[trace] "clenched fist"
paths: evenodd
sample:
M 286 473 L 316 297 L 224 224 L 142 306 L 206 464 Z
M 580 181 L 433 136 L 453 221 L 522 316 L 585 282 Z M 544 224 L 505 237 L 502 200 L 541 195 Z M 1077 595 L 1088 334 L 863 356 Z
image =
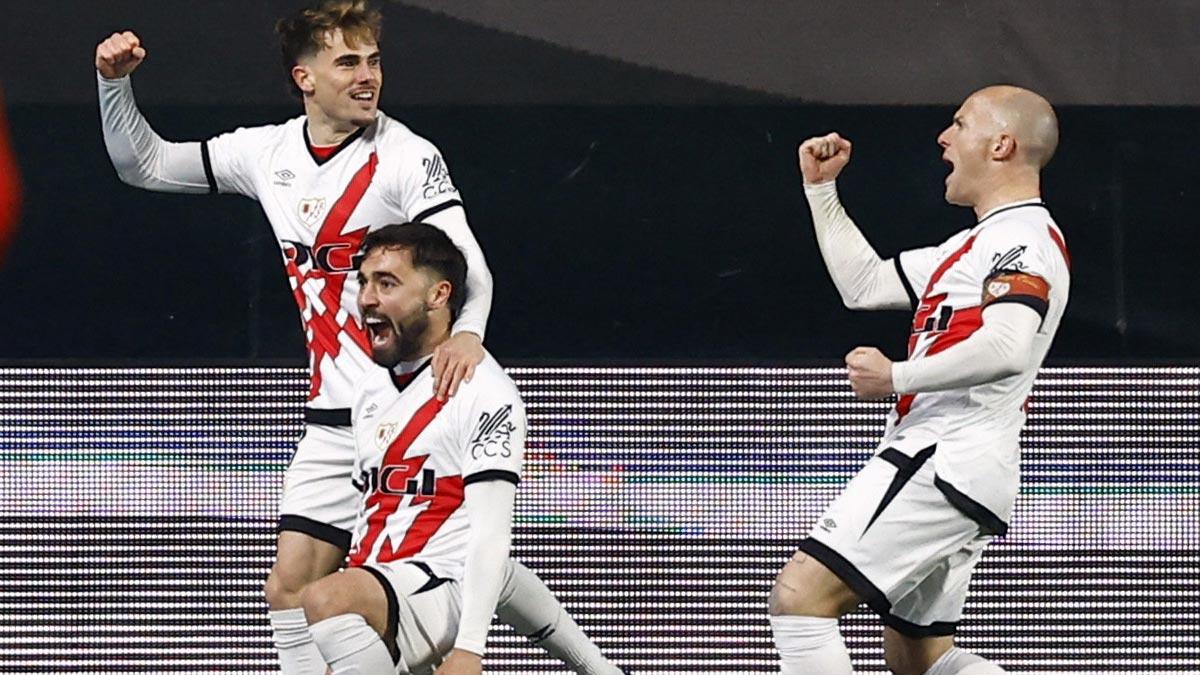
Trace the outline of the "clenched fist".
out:
M 895 393 L 892 382 L 892 361 L 874 347 L 857 347 L 846 355 L 845 360 L 847 367 L 849 380 L 853 391 L 858 398 L 864 400 L 878 400 Z
M 851 157 L 852 143 L 834 132 L 823 136 L 810 138 L 799 145 L 798 153 L 800 169 L 806 184 L 816 184 L 834 180 L 848 163 Z
M 137 68 L 146 57 L 146 50 L 141 44 L 140 39 L 132 32 L 126 31 L 121 33 L 115 33 L 97 46 L 95 58 L 95 65 L 101 76 L 107 79 L 117 79 L 127 75 Z

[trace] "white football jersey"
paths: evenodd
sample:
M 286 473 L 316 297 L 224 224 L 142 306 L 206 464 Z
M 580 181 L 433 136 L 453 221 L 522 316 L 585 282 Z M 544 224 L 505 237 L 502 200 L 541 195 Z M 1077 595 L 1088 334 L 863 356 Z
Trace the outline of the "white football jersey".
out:
M 990 383 L 935 392 L 902 395 L 888 417 L 887 428 L 880 448 L 897 447 L 910 455 L 936 443 L 934 458 L 938 477 L 1007 522 L 1019 486 L 1019 434 L 1025 420 L 1027 402 L 1036 374 L 1048 351 L 1067 304 L 1070 278 L 1068 252 L 1061 232 L 1041 200 L 1031 200 L 993 209 L 975 227 L 955 234 L 939 246 L 905 251 L 895 258 L 898 270 L 916 310 L 908 343 L 908 360 L 916 360 L 938 353 L 966 339 L 982 325 L 982 309 L 993 302 L 1018 302 L 1035 310 L 1043 318 L 1023 371 Z
M 515 385 L 491 355 L 486 355 L 473 376 L 451 399 L 438 403 L 432 392 L 432 374 L 428 362 L 411 376 L 396 375 L 379 367 L 366 373 L 354 398 L 352 413 L 356 452 L 353 481 L 364 495 L 350 553 L 350 565 L 383 564 L 400 561 L 423 561 L 439 576 L 462 580 L 470 524 L 463 503 L 465 485 L 483 480 L 519 481 L 526 435 L 526 410 Z
M 308 396 L 309 405 L 316 408 L 348 408 L 356 383 L 373 365 L 356 304 L 358 286 L 352 262 L 366 233 L 392 223 L 416 222 L 445 209 L 462 205 L 438 148 L 397 121 L 379 112 L 375 123 L 349 136 L 333 154 L 322 160 L 310 150 L 304 115 L 281 124 L 238 129 L 208 140 L 200 147 L 211 190 L 248 196 L 259 201 L 280 245 L 288 278 L 301 314 L 310 360 L 311 387 Z

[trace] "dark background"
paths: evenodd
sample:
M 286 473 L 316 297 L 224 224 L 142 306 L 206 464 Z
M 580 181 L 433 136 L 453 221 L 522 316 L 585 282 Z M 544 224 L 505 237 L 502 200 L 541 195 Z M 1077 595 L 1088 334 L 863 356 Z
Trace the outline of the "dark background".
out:
M 843 201 L 882 256 L 938 241 L 973 222 L 971 211 L 947 206 L 940 197 L 946 172 L 934 140 L 953 113 L 954 105 L 831 105 L 648 68 L 479 27 L 424 10 L 388 4 L 385 52 L 384 109 L 436 143 L 446 158 L 497 282 L 487 345 L 501 359 L 776 362 L 838 359 L 857 344 L 876 344 L 900 358 L 908 321 L 904 312 L 855 314 L 843 309 L 817 252 L 795 162 L 795 144 L 804 137 L 836 128 L 855 142 L 855 158 L 840 180 Z M 289 2 L 264 3 L 245 12 L 242 38 L 199 39 L 224 19 L 216 6 L 175 19 L 159 5 L 148 19 L 137 2 L 102 10 L 82 4 L 57 46 L 59 79 L 47 80 L 40 99 L 36 80 L 51 77 L 41 57 L 26 69 L 4 64 L 12 135 L 25 180 L 25 211 L 18 237 L 0 273 L 0 359 L 283 359 L 303 363 L 302 335 L 272 234 L 256 203 L 244 198 L 153 194 L 118 182 L 102 146 L 91 65 L 94 43 L 116 27 L 137 27 L 152 51 L 134 79 L 147 119 L 168 140 L 200 139 L 238 126 L 280 121 L 301 112 L 280 80 L 268 19 Z M 1071 300 L 1050 360 L 1194 360 L 1200 355 L 1200 310 L 1194 300 L 1199 123 L 1197 108 L 1159 105 L 1060 105 L 1063 144 L 1044 176 L 1045 197 L 1066 235 L 1074 265 Z M 435 104 L 437 81 L 446 81 L 454 103 Z M 251 104 L 239 101 L 247 82 L 265 87 Z M 30 26 L 40 27 L 49 11 L 22 9 Z M 209 75 L 193 83 L 179 65 L 187 61 Z M 495 78 L 480 77 L 486 59 Z M 467 88 L 477 100 L 460 101 Z

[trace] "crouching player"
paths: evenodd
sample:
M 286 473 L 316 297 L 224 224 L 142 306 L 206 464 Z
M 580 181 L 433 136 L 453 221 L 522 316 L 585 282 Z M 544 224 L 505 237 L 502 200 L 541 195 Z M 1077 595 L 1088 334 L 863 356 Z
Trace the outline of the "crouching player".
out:
M 502 585 L 510 549 L 513 506 L 522 462 L 526 425 L 524 405 L 514 384 L 489 354 L 455 397 L 439 401 L 433 393 L 429 360 L 437 346 L 450 338 L 453 323 L 464 302 L 466 265 L 463 255 L 440 229 L 426 224 L 388 225 L 365 236 L 360 263 L 358 306 L 369 334 L 372 359 L 385 368 L 368 371 L 353 400 L 352 418 L 356 449 L 354 483 L 363 494 L 348 568 L 316 582 L 305 589 L 301 603 L 318 647 L 334 674 L 436 673 L 440 675 L 480 673 L 486 637 Z

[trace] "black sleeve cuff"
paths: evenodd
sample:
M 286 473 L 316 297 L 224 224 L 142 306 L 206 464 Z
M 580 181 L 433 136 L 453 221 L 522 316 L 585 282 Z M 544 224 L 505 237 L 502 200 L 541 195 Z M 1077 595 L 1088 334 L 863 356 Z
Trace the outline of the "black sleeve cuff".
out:
M 411 218 L 411 222 L 416 223 L 422 222 L 429 217 L 440 212 L 457 206 L 462 208 L 463 204 L 460 200 L 453 199 L 428 208 Z
M 910 307 L 915 310 L 918 305 L 918 299 L 902 267 L 899 253 L 893 259 L 896 270 L 910 302 Z
M 499 480 L 509 482 L 515 485 L 519 484 L 520 479 L 519 475 L 513 472 L 505 470 L 484 470 L 464 477 L 463 482 L 464 486 L 479 482 Z
M 218 189 L 212 167 L 209 149 L 207 140 L 201 142 L 201 157 L 204 171 L 210 194 L 216 194 Z

